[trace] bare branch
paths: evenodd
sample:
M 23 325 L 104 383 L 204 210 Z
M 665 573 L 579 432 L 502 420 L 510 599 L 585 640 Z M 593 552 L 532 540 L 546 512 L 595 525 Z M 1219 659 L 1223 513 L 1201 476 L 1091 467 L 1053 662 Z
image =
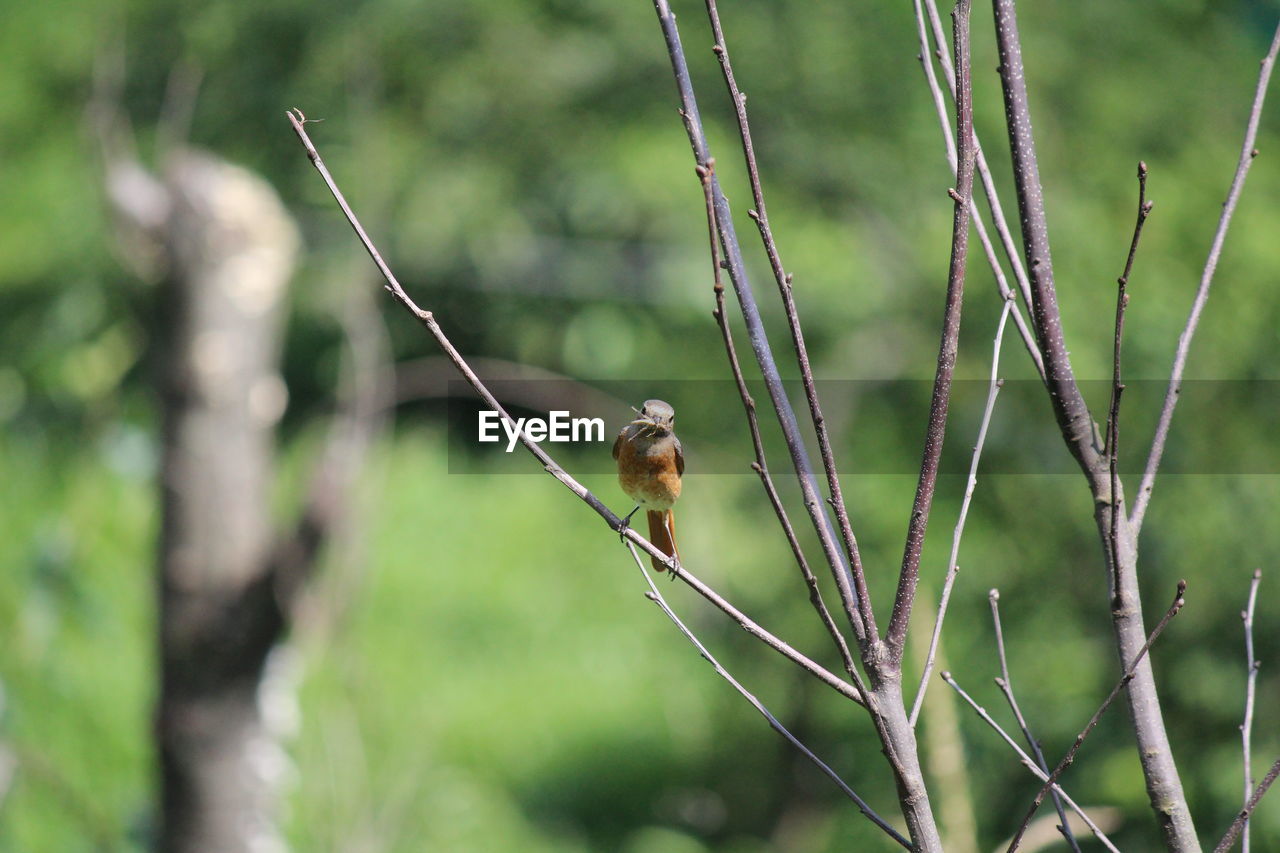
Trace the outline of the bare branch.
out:
M 1141 529 L 1167 439 L 1171 421 L 1179 396 L 1190 346 L 1206 303 L 1229 226 L 1251 165 L 1258 152 L 1255 146 L 1260 119 L 1268 85 L 1280 47 L 1280 24 L 1278 24 L 1269 51 L 1263 59 L 1238 163 L 1212 242 L 1188 318 L 1178 341 L 1168 387 L 1146 465 L 1131 515 L 1131 524 L 1135 538 Z
M 1029 276 L 1034 324 L 1045 363 L 1047 382 L 1055 417 L 1071 452 L 1087 471 L 1095 468 L 1097 451 L 1093 444 L 1094 428 L 1092 418 L 1076 384 L 1064 340 L 1056 294 L 1043 197 L 1033 136 L 1016 17 L 1013 0 L 993 0 L 1000 60 L 1000 71 L 1019 208 L 1021 215 L 1025 261 Z
M 1055 288 L 1044 204 L 1036 157 L 1014 0 L 993 0 L 1002 87 L 1022 226 L 1024 251 L 1034 299 L 1033 320 L 1045 362 L 1050 403 L 1063 439 L 1087 479 L 1095 505 L 1095 523 L 1113 568 L 1110 596 L 1113 630 L 1122 667 L 1135 658 L 1145 638 L 1137 571 L 1137 541 L 1123 512 L 1110 513 L 1111 505 L 1124 506 L 1118 478 L 1114 490 L 1101 449 L 1102 439 L 1075 381 L 1064 340 Z M 1150 803 L 1169 849 L 1181 853 L 1200 850 L 1197 836 L 1160 709 L 1159 698 L 1149 661 L 1139 666 L 1126 693 Z
M 641 560 L 633 543 L 628 541 L 627 545 L 638 569 L 644 577 L 649 589 L 644 595 L 660 608 L 719 675 L 724 679 L 766 719 L 771 727 L 781 735 L 832 780 L 849 799 L 853 801 L 862 813 L 900 845 L 909 850 L 913 849 L 909 841 L 900 834 L 872 809 L 834 770 L 787 730 L 759 699 L 743 687 L 715 658 L 670 607 Z
M 992 220 L 1020 290 L 1021 297 L 1029 309 L 1033 302 L 1029 279 L 1021 261 L 1017 245 L 1008 226 L 995 184 L 980 142 L 975 131 L 974 143 L 976 168 L 990 209 Z M 925 0 L 932 31 L 937 44 L 942 45 L 946 41 L 935 0 Z M 945 50 L 939 50 L 935 54 L 947 80 L 950 94 L 954 98 L 955 86 L 955 72 Z M 1033 357 L 1040 369 L 1042 379 L 1045 375 L 1038 351 Z
M 988 394 L 972 456 L 966 488 L 957 522 L 954 528 L 948 566 L 926 658 L 916 696 L 909 719 L 912 727 L 916 725 L 935 662 L 937 650 L 950 596 L 959 571 L 958 552 L 977 480 L 977 471 L 997 396 L 1004 381 L 998 378 L 1000 353 L 1006 323 L 1015 305 L 1014 300 L 1010 298 L 1005 301 L 995 335 Z
M 848 698 L 860 703 L 864 702 L 858 689 L 834 675 L 752 621 L 702 582 L 628 526 L 589 490 L 570 475 L 522 430 L 518 436 L 520 441 L 548 472 L 599 514 L 611 528 L 639 546 L 652 556 L 667 562 L 668 570 L 729 616 L 748 632 Z M 440 348 L 485 403 L 510 424 L 516 423 L 461 356 L 429 311 L 422 310 L 403 289 L 354 214 L 305 131 L 305 116 L 297 110 L 286 114 L 313 164 L 319 172 L 364 247 L 385 279 L 385 289 L 428 330 Z
M 885 640 L 895 661 L 901 660 L 919 574 L 919 567 L 943 446 L 958 344 L 967 258 L 973 179 L 971 60 L 968 23 L 969 3 L 959 2 L 953 15 L 954 27 L 953 43 L 958 71 L 956 91 L 957 185 L 950 193 L 954 203 L 952 243 L 942 332 L 919 478 L 912 509 L 893 609 Z
M 1183 580 L 1178 583 L 1175 598 L 1166 612 L 1154 629 L 1132 663 L 1127 667 L 1122 676 L 1110 693 L 1076 738 L 1072 746 L 1054 769 L 1044 787 L 1038 792 L 1011 843 L 1008 849 L 1008 853 L 1015 851 L 1033 816 L 1050 788 L 1049 782 L 1055 782 L 1072 762 L 1080 747 L 1121 691 L 1133 678 L 1139 664 L 1171 619 L 1178 614 L 1185 602 L 1184 597 L 1187 583 Z
M 996 681 L 1012 711 L 1025 739 L 1037 762 L 1037 766 L 1048 775 L 1049 769 L 1039 743 L 1033 735 L 1025 718 L 1016 700 L 1009 671 L 998 604 L 999 591 L 993 588 L 989 593 L 989 602 L 992 614 L 997 651 L 1001 674 Z M 1079 853 L 1079 846 L 1072 832 L 1060 798 L 1052 789 L 1050 793 L 1060 822 L 1057 827 L 1074 852 Z
M 1108 557 L 1113 584 L 1113 595 L 1117 601 L 1120 597 L 1119 545 L 1118 535 L 1120 508 L 1120 483 L 1118 473 L 1118 420 L 1122 393 L 1125 387 L 1122 382 L 1121 365 L 1124 320 L 1128 301 L 1127 285 L 1144 224 L 1154 203 L 1146 201 L 1146 188 L 1147 168 L 1145 162 L 1138 162 L 1139 195 L 1137 218 L 1124 270 L 1118 280 L 1113 347 L 1113 366 L 1112 391 L 1106 424 L 1106 439 L 1105 454 L 1108 462 L 1110 491 L 1110 520 Z
M 724 288 L 721 276 L 718 230 L 711 181 L 714 171 L 714 158 L 704 167 L 698 165 L 697 170 L 703 186 L 707 214 L 710 250 L 713 272 L 715 303 L 713 315 L 721 332 L 730 366 L 747 415 L 748 425 L 755 454 L 755 461 L 751 467 L 759 476 L 793 553 L 809 592 L 810 601 L 835 644 L 851 680 L 865 693 L 847 643 L 827 608 L 816 578 L 811 569 L 769 472 L 753 399 L 750 394 L 744 378 L 725 311 Z
M 845 612 L 860 643 L 873 636 L 863 623 L 852 587 L 851 574 L 837 545 L 832 521 L 824 510 L 813 468 L 799 430 L 798 422 L 782 381 L 748 277 L 727 201 L 713 173 L 711 183 L 725 266 L 742 311 L 750 343 L 774 408 L 798 478 L 804 504 L 813 524 L 825 557 L 833 573 Z M 697 164 L 705 168 L 712 158 L 706 140 L 676 22 L 667 0 L 653 0 L 667 47 L 681 103 L 681 114 Z
M 1081 818 L 1094 836 L 1112 853 L 1119 853 L 1118 850 L 1091 818 L 1055 781 L 1049 782 L 1049 776 L 1030 758 L 1004 729 L 992 718 L 988 712 L 960 687 L 949 672 L 944 671 L 941 675 L 942 679 L 962 697 L 982 720 L 988 724 L 1018 755 L 1021 763 L 1038 779 L 1051 785 L 1052 789 L 1058 794 L 1071 810 Z
M 735 110 L 743 153 L 755 208 L 748 212 L 757 225 L 782 301 L 788 324 L 830 494 L 830 502 L 837 519 L 850 567 L 858 612 L 869 637 L 876 636 L 877 630 L 858 547 L 844 500 L 824 416 L 817 395 L 812 368 L 793 293 L 792 276 L 786 273 L 769 222 L 746 109 L 746 95 L 740 91 L 735 79 L 715 0 L 706 0 L 706 7 L 715 42 L 713 50 L 719 61 Z
M 914 0 L 920 51 L 918 57 L 935 104 L 939 125 L 942 130 L 952 175 L 957 174 L 957 157 L 954 138 L 942 89 L 938 82 L 930 57 L 932 55 L 921 0 Z M 1006 224 L 975 129 L 973 137 L 976 165 L 983 178 L 983 184 L 989 199 L 995 225 L 1009 251 L 1010 261 L 1024 286 L 1023 291 L 1029 295 L 1029 289 L 1025 285 L 1025 274 L 1022 270 Z M 1000 296 L 1007 301 L 1017 296 L 1010 286 L 974 199 L 970 199 L 970 208 L 973 225 L 994 276 Z M 1015 304 L 1012 311 L 1016 328 L 1042 380 L 1045 376 L 1043 360 L 1033 334 L 1027 325 L 1019 307 Z M 948 79 L 953 100 L 955 79 L 954 70 L 947 53 L 939 49 L 936 53 Z M 936 21 L 936 8 L 930 0 L 930 13 Z M 937 37 L 942 45 L 941 26 L 938 21 Z
M 1246 652 L 1247 672 L 1244 718 L 1241 726 L 1242 742 L 1242 757 L 1244 784 L 1244 803 L 1246 808 L 1254 786 L 1252 767 L 1251 740 L 1257 680 L 1260 663 L 1254 656 L 1253 629 L 1253 622 L 1262 570 L 1258 569 L 1252 575 L 1246 608 L 1241 614 L 1244 628 Z M 1242 828 L 1241 848 L 1243 853 L 1249 853 L 1250 849 L 1249 825 L 1247 819 Z
M 1224 837 L 1214 849 L 1214 853 L 1225 853 L 1230 850 L 1262 798 L 1280 774 L 1280 758 L 1278 758 L 1255 790 L 1233 822 Z

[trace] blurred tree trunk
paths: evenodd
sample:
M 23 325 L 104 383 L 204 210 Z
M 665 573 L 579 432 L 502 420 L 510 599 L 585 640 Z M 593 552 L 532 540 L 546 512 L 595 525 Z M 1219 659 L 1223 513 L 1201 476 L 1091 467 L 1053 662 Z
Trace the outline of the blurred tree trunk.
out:
M 284 753 L 264 727 L 257 697 L 266 657 L 283 632 L 287 613 L 278 593 L 270 494 L 273 477 L 273 429 L 285 405 L 285 390 L 277 371 L 281 344 L 284 297 L 298 248 L 297 229 L 269 185 L 251 173 L 205 154 L 186 152 L 174 157 L 164 179 L 169 209 L 160 235 L 167 270 L 162 287 L 161 393 L 164 427 L 161 479 L 163 520 L 159 548 L 159 629 L 161 681 L 156 718 L 161 794 L 158 850 L 228 853 L 269 848 L 276 841 L 274 772 L 280 768 Z

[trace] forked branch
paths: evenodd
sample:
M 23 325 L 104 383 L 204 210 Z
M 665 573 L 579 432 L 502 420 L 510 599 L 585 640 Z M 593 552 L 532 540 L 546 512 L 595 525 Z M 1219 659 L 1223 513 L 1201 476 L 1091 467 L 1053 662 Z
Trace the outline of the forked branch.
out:
M 755 637 L 843 695 L 861 704 L 865 701 L 856 687 L 831 673 L 755 623 L 721 596 L 627 525 L 589 490 L 569 474 L 548 454 L 522 430 L 518 437 L 527 450 L 542 464 L 543 468 L 601 516 L 612 529 L 641 548 L 650 555 L 665 562 L 673 577 L 678 577 Z M 426 328 L 445 355 L 487 406 L 510 424 L 516 423 L 476 374 L 444 333 L 431 312 L 420 308 L 404 290 L 365 231 L 329 172 L 305 129 L 306 118 L 299 110 L 286 113 L 309 158 L 322 177 L 346 218 L 385 280 L 385 289 Z
M 1131 515 L 1131 525 L 1135 538 L 1140 532 L 1163 454 L 1173 414 L 1176 407 L 1191 343 L 1207 300 L 1228 230 L 1252 162 L 1259 152 L 1255 147 L 1260 119 L 1270 78 L 1280 49 L 1280 24 L 1278 24 L 1269 50 L 1261 62 L 1260 72 L 1237 166 L 1211 245 L 1204 269 L 1186 323 L 1178 341 L 1168 386 L 1153 440 Z
M 875 637 L 877 630 L 858 547 L 844 500 L 824 416 L 819 402 L 807 347 L 793 294 L 792 276 L 786 273 L 770 226 L 746 108 L 746 95 L 740 91 L 734 75 L 715 0 L 706 0 L 706 6 L 715 42 L 712 50 L 717 56 L 735 111 L 754 207 L 748 214 L 756 223 L 782 300 L 811 417 L 828 486 L 831 506 L 836 516 L 849 564 L 858 611 L 869 637 Z
M 1057 781 L 1050 778 L 980 704 L 975 701 L 954 679 L 949 671 L 941 674 L 942 679 L 962 698 L 987 725 L 993 729 L 1018 756 L 1021 763 L 1038 779 L 1055 791 L 1066 805 L 1079 816 L 1095 837 L 1112 853 L 1120 852 L 1092 819 L 1062 788 Z
M 1048 779 L 1035 798 L 1008 848 L 1008 853 L 1014 853 L 1043 799 L 1067 767 L 1071 765 L 1079 749 L 1123 688 L 1132 681 L 1139 665 L 1169 622 L 1179 613 L 1185 602 L 1186 581 L 1179 581 L 1175 598 L 1133 661 L 1126 669 L 1110 693 L 1079 734 L 1063 758 L 1049 775 Z
M 755 695 L 750 692 L 728 672 L 670 607 L 637 553 L 634 543 L 628 542 L 628 547 L 638 569 L 644 577 L 649 589 L 645 594 L 647 598 L 655 603 L 698 651 L 702 658 L 750 704 L 765 718 L 769 725 L 824 773 L 856 805 L 859 810 L 892 839 L 907 850 L 913 850 L 911 844 L 876 812 L 825 762 L 814 753 L 784 726 Z
M 832 571 L 845 613 L 860 644 L 873 635 L 866 628 L 854 591 L 850 572 L 836 540 L 832 522 L 824 510 L 812 464 L 800 433 L 798 422 L 782 381 L 747 274 L 728 203 L 716 177 L 713 173 L 710 181 L 725 266 L 741 308 L 749 340 L 797 474 L 804 504 L 815 529 L 825 558 Z M 675 17 L 667 0 L 653 0 L 668 51 L 681 104 L 680 111 L 697 165 L 705 168 L 712 158 L 703 127 Z
M 752 467 L 759 476 L 808 589 L 810 601 L 837 648 L 847 673 L 861 692 L 865 692 L 847 643 L 827 608 L 816 577 L 810 567 L 768 468 L 754 403 L 744 378 L 726 313 L 717 223 L 711 180 L 714 174 L 714 159 L 705 166 L 698 166 L 697 171 L 703 186 L 708 225 L 710 258 L 712 262 L 715 304 L 713 315 L 720 330 L 733 376 L 745 409 L 755 457 Z

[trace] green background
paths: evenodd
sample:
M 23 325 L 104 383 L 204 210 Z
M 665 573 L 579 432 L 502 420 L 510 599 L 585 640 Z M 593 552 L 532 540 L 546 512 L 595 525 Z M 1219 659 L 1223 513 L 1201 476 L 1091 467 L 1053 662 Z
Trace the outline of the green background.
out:
M 314 139 L 402 281 L 465 354 L 510 359 L 592 382 L 626 380 L 641 400 L 676 382 L 726 377 L 712 306 L 701 198 L 652 4 L 617 0 L 109 2 L 7 0 L 0 37 L 0 741 L 18 763 L 0 805 L 0 851 L 139 850 L 150 836 L 150 707 L 155 691 L 153 572 L 157 518 L 153 286 L 129 274 L 113 241 L 95 143 L 84 118 L 96 68 L 124 56 L 124 98 L 142 158 L 150 160 L 172 70 L 200 72 L 189 141 L 265 174 L 303 225 L 307 251 L 295 279 L 284 367 L 291 403 L 280 433 L 279 519 L 289 520 L 331 412 L 342 341 L 336 316 L 350 287 L 373 287 L 356 245 L 283 118 L 288 106 L 306 111 Z M 458 458 L 443 404 L 407 407 L 363 474 L 353 534 L 331 553 L 279 665 L 299 689 L 284 777 L 286 832 L 298 850 L 813 851 L 891 846 L 715 676 L 654 606 L 616 536 L 551 477 L 505 475 L 510 460 Z M 1067 341 L 1081 379 L 1109 376 L 1114 288 L 1133 225 L 1136 160 L 1148 162 L 1154 209 L 1130 285 L 1126 375 L 1160 380 L 1169 365 L 1233 169 L 1256 76 L 1278 9 L 1269 2 L 1054 0 L 1021 9 L 1024 47 Z M 910 4 L 749 1 L 721 9 L 739 81 L 747 93 L 771 216 L 821 379 L 925 379 L 932 375 L 952 215 L 941 139 L 921 73 Z M 1244 657 L 1239 617 L 1253 568 L 1264 568 L 1256 631 L 1261 673 L 1254 749 L 1262 769 L 1279 748 L 1277 477 L 1203 475 L 1162 478 L 1144 531 L 1141 568 L 1150 622 L 1167 605 L 1178 577 L 1189 580 L 1188 605 L 1152 653 L 1175 749 L 1204 840 L 1214 842 L 1239 806 Z M 979 481 L 944 645 L 949 668 L 992 712 L 1001 711 L 986 590 L 999 586 L 1013 675 L 1022 705 L 1050 755 L 1060 755 L 1118 676 L 1089 496 L 1080 476 L 994 474 Z M 679 536 L 686 563 L 761 622 L 835 668 L 744 452 L 740 475 L 689 473 Z M 1280 109 L 1273 103 L 1187 373 L 1201 380 L 1277 380 L 1280 266 Z M 897 816 L 890 778 L 863 713 L 799 675 L 681 587 L 665 587 L 673 604 L 742 681 L 884 814 Z M 732 121 L 700 4 L 676 3 L 711 142 L 784 372 L 794 377 L 781 312 L 750 222 Z M 1123 707 L 1114 708 L 1065 779 L 1078 801 L 1121 809 L 1115 840 L 1126 851 L 1158 845 Z M 990 730 L 959 708 L 964 767 L 982 849 L 1010 834 L 1036 787 Z M 906 474 L 850 475 L 844 485 L 878 607 L 887 613 L 914 483 Z M 917 416 L 862 418 L 830 399 L 842 469 L 873 457 L 908 473 L 918 456 L 923 424 Z M 976 125 L 1001 187 L 1010 185 L 989 9 L 979 3 L 973 17 Z M 984 379 L 999 305 L 989 270 L 972 256 L 958 376 Z M 964 481 L 943 478 L 924 561 L 928 585 L 939 585 Z M 1196 428 L 1239 458 L 1274 434 L 1266 424 L 1229 418 Z M 435 355 L 427 335 L 387 299 L 382 307 L 396 359 Z M 1280 807 L 1273 798 L 1255 820 L 1254 850 L 1280 850 Z M 1140 465 L 1155 413 L 1133 410 L 1121 441 Z M 1027 425 L 996 414 L 991 447 L 1050 423 L 1047 405 Z M 1000 373 L 1017 380 L 1033 373 L 1011 334 Z M 583 477 L 617 511 L 630 509 L 607 473 Z M 947 439 L 961 453 L 974 441 L 969 417 Z M 1186 450 L 1174 425 L 1170 464 Z M 952 701 L 939 682 L 930 702 Z

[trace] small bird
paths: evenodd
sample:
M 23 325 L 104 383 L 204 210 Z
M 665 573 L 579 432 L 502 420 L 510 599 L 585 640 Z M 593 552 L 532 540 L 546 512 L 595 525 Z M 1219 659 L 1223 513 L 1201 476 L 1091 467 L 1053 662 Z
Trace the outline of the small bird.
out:
M 672 507 L 681 494 L 684 460 L 681 445 L 673 430 L 675 413 L 672 406 L 662 400 L 648 400 L 638 412 L 638 416 L 619 433 L 612 450 L 613 458 L 617 461 L 619 482 L 623 491 L 638 504 L 624 520 L 624 525 L 643 506 L 647 511 L 650 543 L 678 562 L 679 556 L 674 537 L 674 519 Z M 650 556 L 655 571 L 666 571 L 666 566 L 658 558 Z

